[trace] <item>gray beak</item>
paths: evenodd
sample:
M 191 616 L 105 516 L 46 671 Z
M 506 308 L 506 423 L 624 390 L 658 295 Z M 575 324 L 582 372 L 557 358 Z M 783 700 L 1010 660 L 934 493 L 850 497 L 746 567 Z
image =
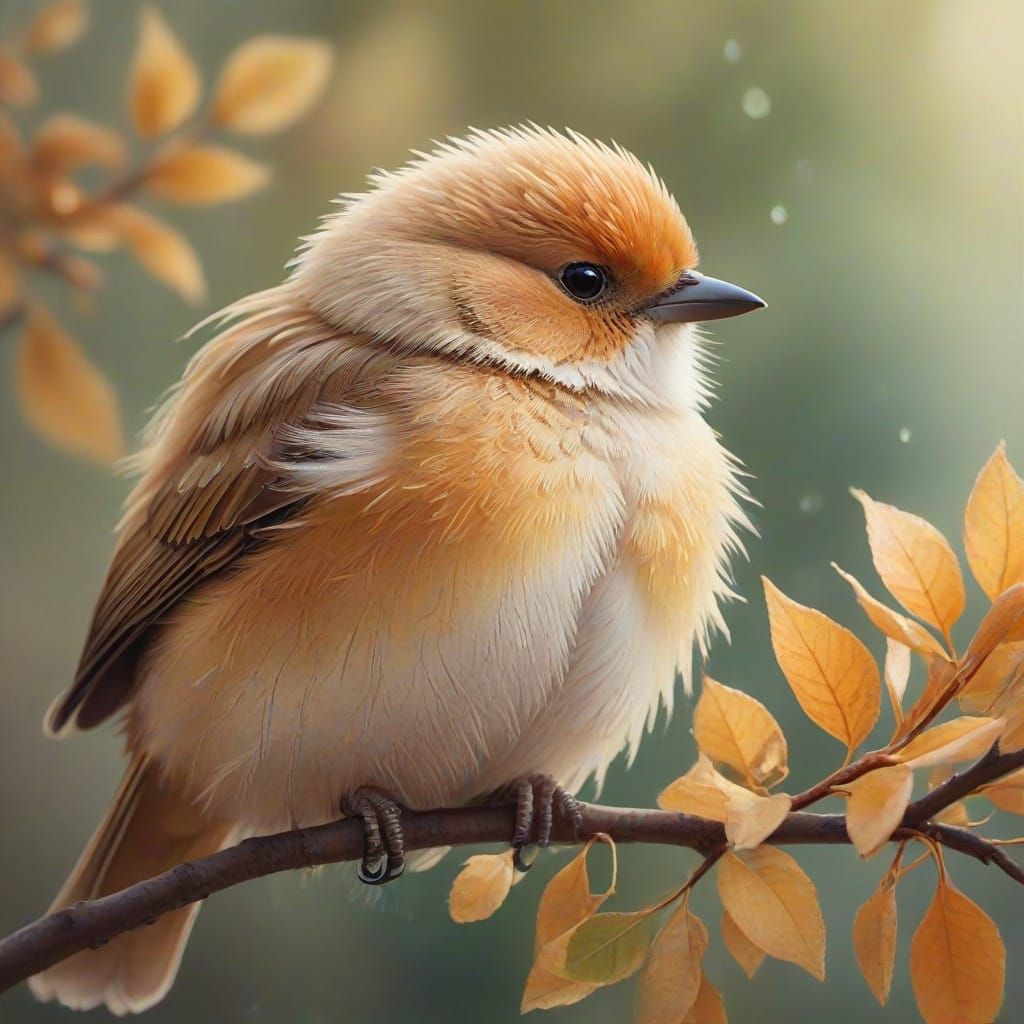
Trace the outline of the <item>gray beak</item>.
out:
M 738 286 L 688 270 L 671 291 L 661 295 L 645 308 L 645 312 L 657 321 L 665 323 L 688 323 L 728 318 L 766 307 L 766 303 L 756 295 Z

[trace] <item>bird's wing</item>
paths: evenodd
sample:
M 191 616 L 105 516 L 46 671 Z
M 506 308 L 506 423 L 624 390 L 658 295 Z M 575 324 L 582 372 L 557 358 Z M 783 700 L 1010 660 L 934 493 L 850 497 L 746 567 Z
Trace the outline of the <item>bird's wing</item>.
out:
M 190 365 L 181 388 L 160 417 L 144 460 L 148 466 L 128 502 L 119 540 L 100 595 L 74 681 L 49 710 L 46 728 L 57 734 L 72 725 L 87 729 L 101 722 L 122 706 L 134 686 L 137 663 L 152 633 L 173 606 L 257 545 L 273 542 L 268 528 L 294 518 L 319 489 L 318 473 L 335 484 L 343 474 L 322 471 L 345 459 L 345 431 L 366 448 L 366 430 L 348 430 L 359 417 L 359 377 L 367 362 L 309 313 L 257 310 L 209 344 Z M 346 480 L 367 469 L 368 458 L 354 451 L 355 470 Z

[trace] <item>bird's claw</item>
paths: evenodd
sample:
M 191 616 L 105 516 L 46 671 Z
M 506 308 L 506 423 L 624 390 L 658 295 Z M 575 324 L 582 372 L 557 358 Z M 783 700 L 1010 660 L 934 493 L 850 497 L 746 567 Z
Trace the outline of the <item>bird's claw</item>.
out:
M 520 781 L 515 787 L 515 827 L 512 840 L 514 868 L 524 874 L 532 865 L 535 858 L 525 853 L 533 836 L 536 847 L 543 848 L 550 845 L 556 806 L 560 815 L 573 826 L 574 833 L 578 834 L 582 827 L 582 812 L 580 804 L 576 797 L 556 782 L 550 775 L 535 775 Z
M 396 880 L 405 872 L 404 837 L 401 822 L 401 809 L 395 801 L 381 791 L 368 787 L 361 787 L 342 801 L 342 811 L 345 815 L 359 818 L 363 825 L 365 840 L 364 851 L 357 874 L 360 881 L 368 885 L 380 885 Z

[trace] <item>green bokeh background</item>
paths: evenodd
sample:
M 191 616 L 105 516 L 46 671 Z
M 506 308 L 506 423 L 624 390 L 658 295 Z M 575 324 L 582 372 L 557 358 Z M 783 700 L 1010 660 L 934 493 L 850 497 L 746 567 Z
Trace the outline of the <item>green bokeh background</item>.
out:
M 716 643 L 709 670 L 767 702 L 790 736 L 793 790 L 834 768 L 843 752 L 805 720 L 771 658 L 758 576 L 765 572 L 787 592 L 853 626 L 879 654 L 883 646 L 827 563 L 834 558 L 878 591 L 850 485 L 928 516 L 958 543 L 962 508 L 974 475 L 1001 437 L 1024 468 L 1024 178 L 1024 7 L 1012 0 L 841 0 L 428 3 L 237 0 L 164 0 L 163 9 L 211 79 L 226 52 L 253 32 L 315 33 L 337 46 L 337 68 L 328 95 L 299 127 L 246 149 L 274 164 L 271 188 L 235 206 L 167 211 L 197 245 L 208 273 L 211 300 L 191 310 L 120 255 L 107 260 L 110 283 L 88 318 L 55 297 L 58 314 L 115 381 L 130 431 L 140 428 L 153 401 L 178 375 L 197 342 L 173 343 L 202 313 L 278 280 L 295 243 L 339 191 L 357 190 L 367 169 L 399 163 L 408 149 L 465 129 L 532 120 L 616 140 L 653 162 L 679 199 L 700 241 L 705 271 L 742 283 L 768 298 L 769 312 L 716 325 L 721 388 L 710 418 L 751 471 L 759 534 L 736 577 L 746 601 L 728 609 L 733 644 Z M 458 857 L 425 876 L 411 876 L 370 904 L 344 869 L 262 880 L 214 898 L 201 916 L 176 986 L 149 1020 L 316 1024 L 331 1022 L 513 1021 L 530 959 L 533 914 L 543 882 L 565 858 L 547 855 L 492 921 L 459 928 L 446 919 L 445 897 Z M 49 700 L 69 680 L 106 561 L 125 482 L 48 450 L 23 427 L 10 391 L 0 405 L 0 683 L 4 697 L 0 726 L 0 931 L 7 932 L 43 911 L 104 808 L 121 772 L 119 744 L 110 728 L 59 744 L 42 739 L 39 724 Z M 905 952 L 933 884 L 930 867 L 914 873 L 902 887 L 899 963 L 891 1004 L 880 1012 L 856 970 L 849 936 L 853 910 L 871 891 L 885 866 L 860 863 L 848 848 L 798 852 L 820 889 L 829 933 L 826 986 L 788 964 L 768 963 L 750 984 L 720 946 L 713 884 L 695 898 L 716 937 L 706 964 L 735 1022 L 915 1020 Z M 93 28 L 75 51 L 42 62 L 44 105 L 122 124 L 124 79 L 135 32 L 135 3 L 95 0 Z M 692 763 L 691 704 L 681 700 L 672 723 L 659 723 L 632 769 L 613 768 L 603 799 L 649 806 L 662 786 Z M 996 917 L 1009 947 L 1008 1007 L 1024 1003 L 1022 893 L 1000 875 L 954 858 L 952 877 Z M 633 908 L 673 886 L 696 861 L 687 851 L 624 849 L 618 908 Z M 550 1016 L 563 1023 L 629 1020 L 632 992 L 627 983 Z M 35 1005 L 23 987 L 0 1000 L 0 1021 L 70 1020 L 65 1010 Z M 768 93 L 772 112 L 761 120 L 746 116 L 741 97 L 754 86 Z M 19 22 L 32 4 L 10 0 L 0 5 L 0 29 Z M 9 380 L 14 338 L 0 338 L 3 378 Z M 741 48 L 738 62 L 724 57 L 730 38 Z M 973 589 L 967 619 L 976 619 L 981 603 Z M 778 205 L 789 215 L 781 226 L 769 214 Z

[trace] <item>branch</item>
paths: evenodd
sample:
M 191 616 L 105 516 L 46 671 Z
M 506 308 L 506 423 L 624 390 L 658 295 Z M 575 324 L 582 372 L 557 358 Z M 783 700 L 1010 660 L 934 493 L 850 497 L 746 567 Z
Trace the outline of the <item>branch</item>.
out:
M 0 992 L 83 949 L 98 947 L 117 935 L 149 923 L 164 914 L 240 883 L 275 873 L 358 859 L 363 851 L 362 825 L 351 818 L 324 825 L 252 838 L 210 856 L 178 866 L 158 876 L 96 900 L 80 903 L 32 922 L 0 942 Z M 726 847 L 724 826 L 719 822 L 675 812 L 582 804 L 582 829 L 574 835 L 571 823 L 555 818 L 553 841 L 570 845 L 602 832 L 618 843 L 643 843 L 691 848 L 706 857 Z M 966 829 L 934 823 L 928 819 L 972 790 L 1024 764 L 1024 751 L 1003 755 L 991 750 L 980 762 L 911 805 L 892 840 L 900 841 L 924 834 L 947 847 L 997 867 L 1023 885 L 1024 873 L 999 847 Z M 402 813 L 406 850 L 488 843 L 507 843 L 514 829 L 514 810 L 510 805 Z M 844 815 L 797 812 L 790 813 L 768 842 L 782 845 L 849 844 Z

